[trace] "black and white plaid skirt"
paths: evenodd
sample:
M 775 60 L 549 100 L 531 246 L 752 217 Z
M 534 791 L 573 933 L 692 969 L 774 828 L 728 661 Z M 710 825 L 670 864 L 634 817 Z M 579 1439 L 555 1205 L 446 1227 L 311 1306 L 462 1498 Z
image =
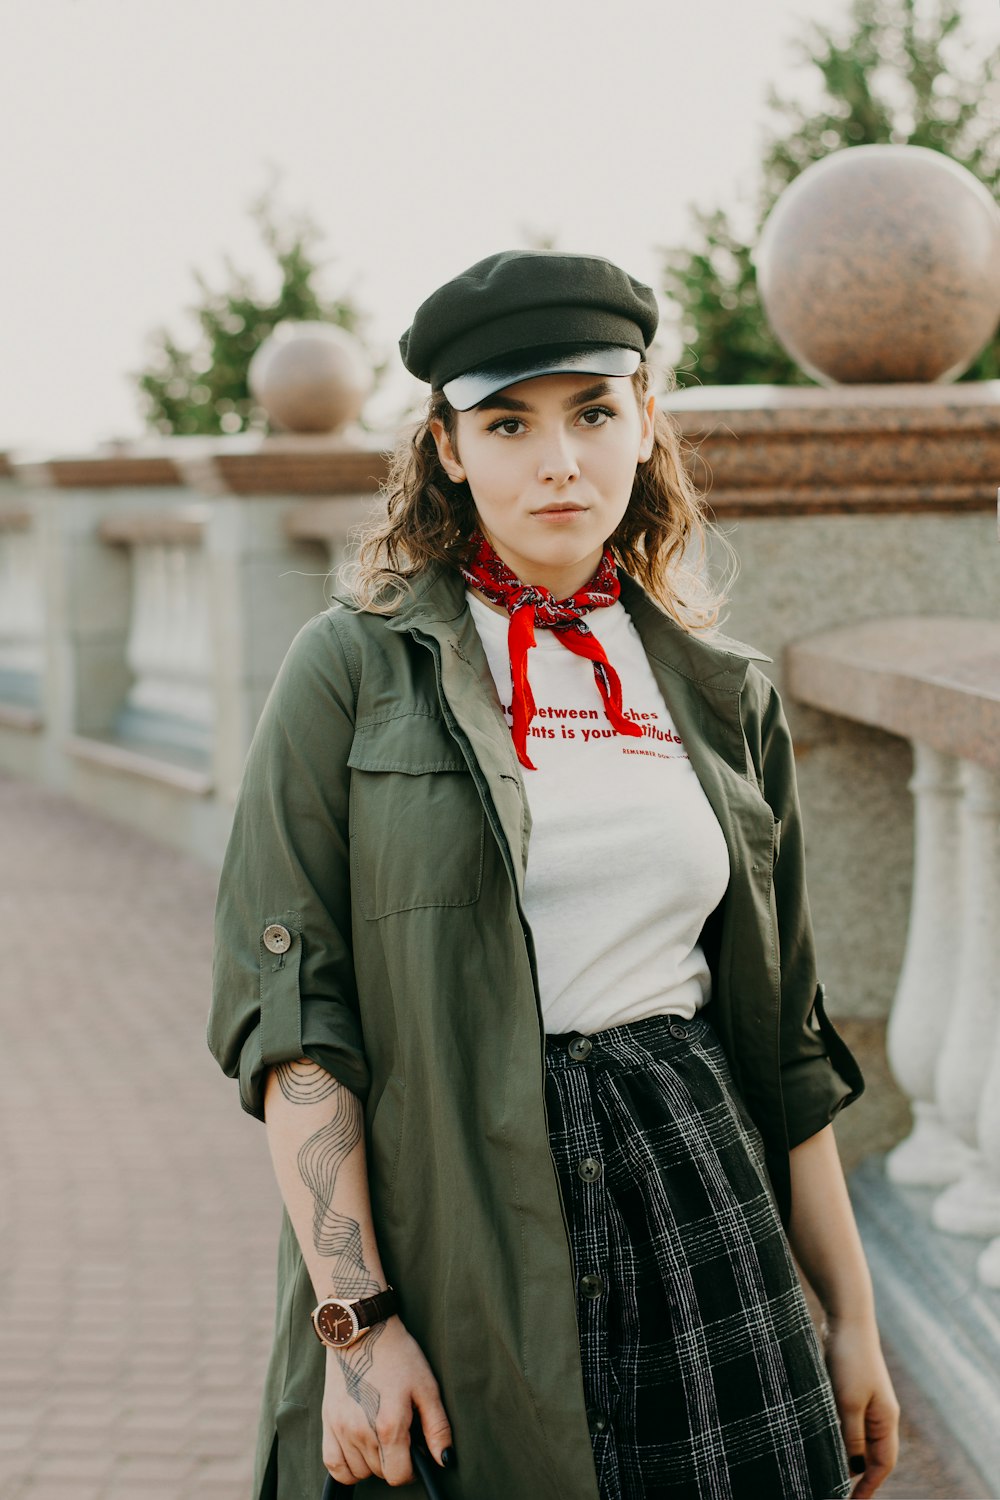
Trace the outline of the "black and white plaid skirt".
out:
M 833 1392 L 765 1170 L 763 1140 L 736 1091 L 724 1052 L 706 1015 L 656 1016 L 592 1034 L 549 1035 L 546 1039 L 546 1094 L 550 1139 L 570 1231 L 586 1400 L 601 1500 L 832 1500 L 849 1495 L 851 1484 Z

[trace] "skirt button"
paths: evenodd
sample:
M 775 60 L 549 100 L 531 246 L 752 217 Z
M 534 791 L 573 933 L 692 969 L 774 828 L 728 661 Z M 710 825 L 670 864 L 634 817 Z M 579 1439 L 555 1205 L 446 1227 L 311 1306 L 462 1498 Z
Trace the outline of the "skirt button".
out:
M 685 1039 L 688 1033 L 684 1026 L 673 1022 L 669 1027 L 670 1035 L 676 1039 Z
M 569 1056 L 575 1061 L 583 1061 L 588 1057 L 592 1050 L 593 1045 L 589 1038 L 581 1035 L 573 1039 L 568 1045 Z

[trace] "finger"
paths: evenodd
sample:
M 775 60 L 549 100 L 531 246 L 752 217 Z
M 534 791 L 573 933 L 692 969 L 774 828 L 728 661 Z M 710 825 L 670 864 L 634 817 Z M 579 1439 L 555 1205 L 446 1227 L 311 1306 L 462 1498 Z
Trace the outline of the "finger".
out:
M 374 1436 L 369 1432 L 368 1437 L 342 1432 L 340 1440 L 345 1462 L 352 1477 L 344 1482 L 352 1484 L 379 1474 L 379 1469 L 372 1464 L 378 1464 L 378 1457 L 375 1448 Z
M 864 1406 L 840 1406 L 840 1418 L 844 1442 L 848 1457 L 848 1464 L 851 1475 L 855 1478 L 866 1471 L 867 1465 L 866 1435 L 864 1421 Z
M 429 1451 L 439 1465 L 446 1466 L 449 1460 L 442 1460 L 442 1454 L 447 1450 L 451 1450 L 451 1460 L 454 1456 L 452 1431 L 437 1388 L 437 1386 L 414 1393 L 414 1404 L 417 1410 L 425 1443 Z
M 382 1476 L 390 1486 L 398 1486 L 412 1483 L 416 1479 L 408 1434 L 404 1434 L 400 1440 L 384 1447 L 382 1459 Z
M 322 1453 L 324 1466 L 337 1483 L 343 1485 L 352 1485 L 356 1482 L 344 1457 L 341 1445 L 330 1429 L 325 1429 Z
M 866 1464 L 861 1482 L 854 1491 L 853 1500 L 867 1500 L 873 1496 L 895 1467 L 898 1456 L 898 1441 L 893 1433 L 883 1437 L 869 1438 L 866 1457 Z
M 410 1426 L 412 1419 L 412 1407 L 407 1401 L 405 1411 L 399 1410 L 392 1416 L 380 1413 L 377 1429 L 379 1444 L 382 1476 L 390 1486 L 395 1486 L 410 1483 L 415 1479 L 410 1450 Z

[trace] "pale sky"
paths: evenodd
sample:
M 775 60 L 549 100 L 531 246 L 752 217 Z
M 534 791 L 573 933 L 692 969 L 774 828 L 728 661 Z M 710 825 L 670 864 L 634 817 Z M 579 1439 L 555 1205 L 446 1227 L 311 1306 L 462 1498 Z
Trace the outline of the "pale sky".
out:
M 397 373 L 368 415 L 376 420 L 400 408 L 418 388 L 398 365 L 397 341 L 418 303 L 443 281 L 494 250 L 525 244 L 525 231 L 555 234 L 559 249 L 608 256 L 659 288 L 659 246 L 689 238 L 689 204 L 747 209 L 756 191 L 768 83 L 806 97 L 811 86 L 791 47 L 809 19 L 837 23 L 849 13 L 847 0 L 501 0 L 42 0 L 0 0 L 0 79 L 3 326 L 0 347 L 0 450 L 65 451 L 143 431 L 138 402 L 126 376 L 145 362 L 147 333 L 164 323 L 186 343 L 192 331 L 184 310 L 194 299 L 193 267 L 219 283 L 225 255 L 256 274 L 268 264 L 246 209 L 278 169 L 286 208 L 307 210 L 325 231 L 325 292 L 349 290 L 372 315 L 372 336 Z M 969 29 L 984 53 L 1000 41 L 999 0 L 964 0 Z

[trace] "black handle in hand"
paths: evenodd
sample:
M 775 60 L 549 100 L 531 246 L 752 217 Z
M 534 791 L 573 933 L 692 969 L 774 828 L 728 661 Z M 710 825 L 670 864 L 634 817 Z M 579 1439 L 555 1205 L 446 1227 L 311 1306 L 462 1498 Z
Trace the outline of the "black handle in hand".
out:
M 443 1500 L 443 1494 L 438 1482 L 439 1466 L 430 1454 L 425 1441 L 418 1418 L 411 1429 L 411 1456 L 414 1468 L 425 1489 L 428 1500 Z

